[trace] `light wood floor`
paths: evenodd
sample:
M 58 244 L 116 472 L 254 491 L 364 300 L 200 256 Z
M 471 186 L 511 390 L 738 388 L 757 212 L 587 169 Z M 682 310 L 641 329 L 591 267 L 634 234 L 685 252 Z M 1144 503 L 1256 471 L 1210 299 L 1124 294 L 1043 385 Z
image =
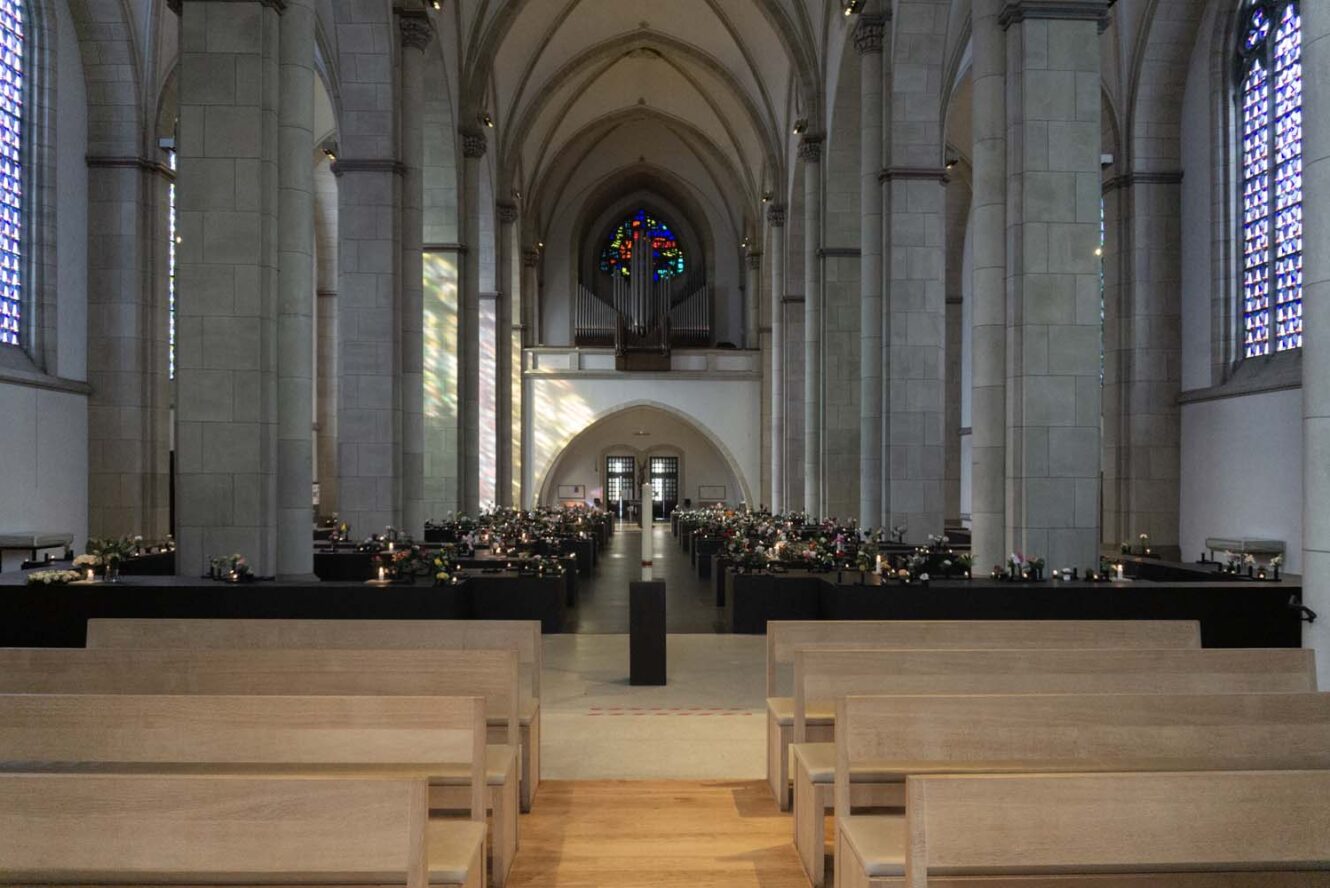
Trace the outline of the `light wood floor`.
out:
M 542 781 L 532 813 L 521 818 L 521 845 L 508 883 L 511 888 L 557 887 L 640 888 L 659 886 L 746 888 L 807 888 L 792 842 L 792 824 L 789 816 L 780 814 L 763 781 Z

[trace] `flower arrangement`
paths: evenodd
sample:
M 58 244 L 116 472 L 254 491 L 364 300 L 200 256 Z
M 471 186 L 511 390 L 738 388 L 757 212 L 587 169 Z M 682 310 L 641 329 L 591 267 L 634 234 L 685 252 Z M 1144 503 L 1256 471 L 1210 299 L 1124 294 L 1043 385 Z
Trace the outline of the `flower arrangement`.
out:
M 102 567 L 107 582 L 118 582 L 120 563 L 135 553 L 135 544 L 129 537 L 109 537 L 107 538 L 91 538 L 87 544 L 87 554 L 96 558 L 96 565 Z
M 210 559 L 210 578 L 236 583 L 253 581 L 255 578 L 250 565 L 245 556 L 239 553 L 234 553 L 229 555 L 215 556 Z
M 77 570 L 36 570 L 27 574 L 26 579 L 27 585 L 66 585 L 80 580 L 84 576 Z

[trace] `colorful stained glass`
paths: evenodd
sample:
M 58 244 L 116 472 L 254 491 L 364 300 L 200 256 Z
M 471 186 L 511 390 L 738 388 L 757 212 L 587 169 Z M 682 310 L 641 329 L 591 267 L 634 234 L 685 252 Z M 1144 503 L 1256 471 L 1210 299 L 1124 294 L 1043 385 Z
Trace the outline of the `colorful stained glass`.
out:
M 1258 0 L 1243 40 L 1243 74 L 1241 83 L 1242 149 L 1243 356 L 1253 358 L 1302 346 L 1302 110 L 1300 17 L 1296 0 Z M 1271 34 L 1271 20 L 1279 23 Z
M 0 345 L 21 345 L 23 297 L 23 175 L 22 152 L 24 96 L 24 34 L 25 24 L 24 5 L 18 0 L 0 0 L 0 53 L 4 54 L 0 68 Z
M 176 281 L 177 247 L 178 240 L 176 210 L 176 186 L 173 178 L 168 187 L 168 370 L 169 378 L 174 380 L 176 367 Z M 169 164 L 172 171 L 176 170 L 176 153 L 172 149 L 169 153 Z
M 685 256 L 671 228 L 665 223 L 650 215 L 644 209 L 640 209 L 619 224 L 601 254 L 600 267 L 602 272 L 630 277 L 634 250 L 644 243 L 649 244 L 651 251 L 651 267 L 653 280 L 663 280 L 683 275 L 686 267 Z

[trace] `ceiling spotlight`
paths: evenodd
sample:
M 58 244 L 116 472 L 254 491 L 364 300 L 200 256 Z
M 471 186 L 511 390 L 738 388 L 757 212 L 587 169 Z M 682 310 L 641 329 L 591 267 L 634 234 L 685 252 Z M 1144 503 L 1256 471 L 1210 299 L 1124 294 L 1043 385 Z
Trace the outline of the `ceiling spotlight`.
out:
M 797 118 L 793 127 L 793 133 L 796 135 L 801 135 L 808 129 L 808 123 L 806 118 Z
M 537 248 L 542 250 L 545 246 L 545 245 L 543 241 L 539 241 L 537 244 Z
M 865 0 L 847 0 L 844 5 L 844 15 L 848 17 L 854 14 L 861 12 Z
M 432 8 L 436 11 L 440 11 L 442 7 L 442 3 L 441 0 L 431 0 L 431 4 Z

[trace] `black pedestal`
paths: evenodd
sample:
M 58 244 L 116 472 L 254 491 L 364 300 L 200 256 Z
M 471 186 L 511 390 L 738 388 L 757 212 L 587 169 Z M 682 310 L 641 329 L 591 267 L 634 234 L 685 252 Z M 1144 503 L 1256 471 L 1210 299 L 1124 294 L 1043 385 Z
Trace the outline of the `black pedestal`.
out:
M 661 686 L 666 684 L 666 584 L 662 581 L 640 582 L 630 582 L 630 685 L 654 685 Z

